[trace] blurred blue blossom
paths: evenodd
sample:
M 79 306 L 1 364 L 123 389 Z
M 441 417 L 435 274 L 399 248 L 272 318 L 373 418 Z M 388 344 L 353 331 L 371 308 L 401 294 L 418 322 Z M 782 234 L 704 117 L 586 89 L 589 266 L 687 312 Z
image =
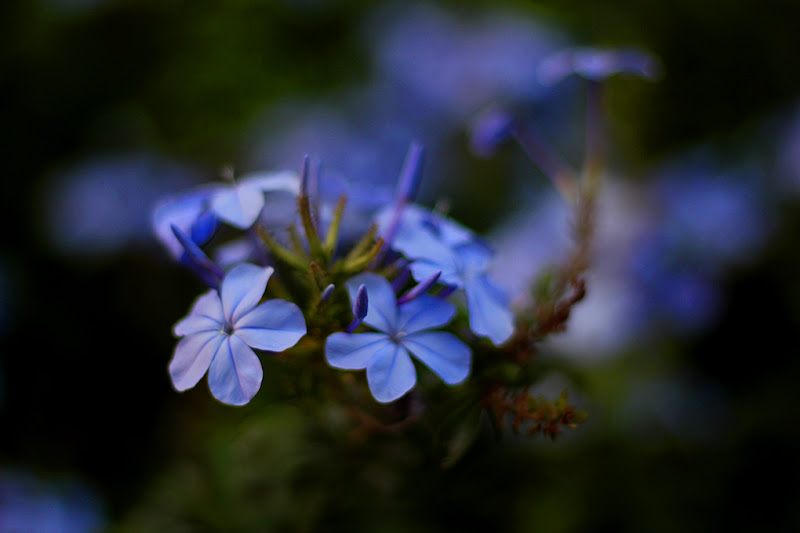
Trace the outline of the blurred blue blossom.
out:
M 691 162 L 659 174 L 650 190 L 659 208 L 663 230 L 669 233 L 677 248 L 704 264 L 730 264 L 750 258 L 756 253 L 768 234 L 771 221 L 759 184 L 761 180 L 757 174 L 720 169 L 712 162 Z
M 557 33 L 533 21 L 528 14 L 496 11 L 462 19 L 439 8 L 427 5 L 413 5 L 379 10 L 369 22 L 366 32 L 370 50 L 375 50 L 376 76 L 364 86 L 350 88 L 314 101 L 287 101 L 276 105 L 253 135 L 248 165 L 259 168 L 284 168 L 295 165 L 306 152 L 323 162 L 326 178 L 320 181 L 323 196 L 337 196 L 326 184 L 335 183 L 330 177 L 342 177 L 351 193 L 365 190 L 363 186 L 369 184 L 369 194 L 349 194 L 345 228 L 353 226 L 346 221 L 388 203 L 395 174 L 389 162 L 401 159 L 409 139 L 417 139 L 430 149 L 429 171 L 440 180 L 454 169 L 449 140 L 461 133 L 468 119 L 486 104 L 497 99 L 528 103 L 552 96 L 553 91 L 544 88 L 535 80 L 538 61 L 561 47 L 563 40 Z M 423 197 L 440 184 L 435 179 L 428 181 L 422 193 Z
M 149 155 L 131 155 L 127 156 L 106 156 L 91 158 L 52 178 L 45 190 L 42 206 L 46 232 L 50 244 L 60 252 L 79 255 L 103 255 L 116 253 L 130 245 L 150 242 L 150 212 L 153 204 L 163 195 L 192 184 L 196 175 L 192 170 L 174 162 Z
M 175 235 L 174 227 L 191 238 L 199 247 L 206 243 L 217 229 L 218 223 L 217 219 L 210 210 L 209 205 L 210 199 L 219 189 L 215 186 L 206 186 L 183 194 L 162 199 L 154 206 L 152 220 L 153 228 L 159 240 L 175 259 L 181 259 L 186 251 Z
M 424 295 L 398 306 L 394 291 L 388 281 L 377 274 L 364 273 L 348 281 L 347 286 L 351 300 L 355 301 L 359 288 L 364 285 L 369 299 L 369 308 L 364 322 L 382 333 L 334 333 L 328 337 L 325 347 L 325 356 L 328 363 L 335 368 L 354 370 L 366 369 L 369 388 L 376 400 L 380 402 L 391 402 L 406 394 L 416 383 L 416 372 L 409 351 L 448 384 L 455 385 L 466 379 L 469 374 L 471 363 L 471 350 L 451 333 L 428 330 L 443 326 L 450 322 L 456 310 L 453 305 L 441 299 Z
M 183 391 L 193 387 L 208 371 L 208 383 L 213 396 L 221 402 L 232 405 L 243 405 L 250 401 L 260 388 L 263 372 L 259 359 L 251 348 L 280 352 L 295 345 L 306 332 L 305 320 L 297 305 L 281 300 L 270 300 L 258 305 L 274 268 L 263 268 L 247 263 L 234 267 L 223 279 L 220 291 L 212 290 L 197 299 L 189 315 L 174 326 L 174 334 L 182 338 L 176 348 L 168 369 L 176 390 Z
M 0 471 L 0 531 L 10 533 L 18 532 L 35 533 L 90 533 L 102 530 L 105 522 L 103 506 L 97 495 L 86 486 L 78 481 L 50 482 L 39 479 L 30 474 L 18 471 Z
M 545 85 L 554 85 L 571 74 L 575 74 L 591 81 L 601 81 L 615 75 L 622 75 L 635 76 L 647 79 L 654 79 L 660 74 L 660 67 L 655 58 L 641 50 L 632 48 L 626 49 L 575 48 L 561 51 L 544 59 L 538 67 L 538 80 Z
M 540 60 L 563 46 L 565 39 L 552 29 L 534 21 L 524 13 L 494 11 L 472 19 L 460 18 L 434 6 L 425 4 L 403 9 L 399 14 L 389 9 L 375 22 L 376 60 L 380 73 L 393 84 L 404 89 L 432 109 L 459 124 L 489 102 L 497 100 L 532 100 L 547 92 L 536 80 L 536 68 Z
M 632 251 L 629 273 L 638 292 L 639 313 L 637 319 L 638 326 L 643 328 L 662 325 L 672 326 L 685 331 L 695 331 L 710 323 L 720 307 L 722 295 L 716 277 L 688 257 L 681 257 L 675 242 L 664 234 L 649 234 Z

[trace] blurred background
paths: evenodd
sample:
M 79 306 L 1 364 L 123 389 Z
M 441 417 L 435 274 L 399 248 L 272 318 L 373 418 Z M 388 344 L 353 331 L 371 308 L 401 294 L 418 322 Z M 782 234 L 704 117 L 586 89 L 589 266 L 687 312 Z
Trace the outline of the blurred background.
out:
M 778 0 L 644 2 L 624 0 L 377 2 L 362 0 L 232 0 L 221 2 L 162 0 L 5 0 L 0 7 L 0 105 L 3 115 L 0 275 L 0 532 L 179 531 L 671 531 L 749 530 L 797 531 L 800 526 L 798 381 L 800 182 L 800 3 Z M 443 470 L 423 443 L 390 435 L 367 444 L 335 443 L 271 386 L 282 371 L 265 360 L 265 383 L 253 403 L 239 410 L 215 403 L 204 386 L 180 395 L 172 390 L 165 368 L 175 345 L 170 329 L 203 288 L 159 247 L 150 229 L 150 209 L 159 197 L 219 178 L 221 170 L 297 169 L 305 152 L 321 159 L 326 173 L 359 182 L 392 185 L 410 139 L 420 139 L 428 149 L 421 200 L 429 206 L 444 198 L 453 217 L 482 233 L 497 249 L 496 275 L 515 296 L 544 268 L 561 257 L 568 243 L 569 215 L 547 181 L 516 145 L 503 146 L 489 159 L 472 153 L 469 133 L 476 117 L 492 103 L 521 112 L 575 166 L 582 160 L 585 86 L 577 77 L 549 88 L 538 84 L 536 70 L 543 57 L 568 46 L 637 46 L 657 56 L 663 73 L 656 83 L 615 77 L 607 86 L 610 161 L 589 298 L 574 312 L 568 332 L 549 341 L 539 357 L 551 369 L 539 390 L 553 397 L 568 386 L 574 403 L 592 415 L 585 425 L 555 442 L 506 436 L 498 441 L 486 430 L 460 462 Z

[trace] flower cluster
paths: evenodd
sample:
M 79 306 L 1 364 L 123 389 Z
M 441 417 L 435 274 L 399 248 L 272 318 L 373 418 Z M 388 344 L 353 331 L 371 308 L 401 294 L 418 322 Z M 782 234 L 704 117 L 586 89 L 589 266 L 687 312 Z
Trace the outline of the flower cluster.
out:
M 431 331 L 449 324 L 458 310 L 448 299 L 458 290 L 465 292 L 472 333 L 489 338 L 496 346 L 505 343 L 513 334 L 513 317 L 504 293 L 487 277 L 492 251 L 473 233 L 442 215 L 412 203 L 421 177 L 423 149 L 415 142 L 409 151 L 399 179 L 395 200 L 389 207 L 374 214 L 374 222 L 357 243 L 340 242 L 340 226 L 347 199 L 342 195 L 332 209 L 333 199 L 319 193 L 319 170 L 306 158 L 300 175 L 289 172 L 249 176 L 228 185 L 210 185 L 164 201 L 154 211 L 154 230 L 169 252 L 211 288 L 194 302 L 189 315 L 174 326 L 174 334 L 180 338 L 168 369 L 174 386 L 179 392 L 194 387 L 207 372 L 211 394 L 222 403 L 239 406 L 248 403 L 259 390 L 264 371 L 254 350 L 277 353 L 293 348 L 312 327 L 317 340 L 324 339 L 324 358 L 331 367 L 343 369 L 366 369 L 369 389 L 378 402 L 394 402 L 414 387 L 417 373 L 408 352 L 450 385 L 461 383 L 469 376 L 472 356 L 471 348 L 451 332 Z M 211 259 L 208 252 L 222 224 L 245 232 L 244 250 L 235 264 Z M 298 209 L 282 209 L 287 215 L 282 221 L 266 220 L 264 210 L 270 196 L 275 205 L 287 202 Z M 262 300 L 272 277 L 278 298 Z M 352 316 L 343 316 L 341 299 L 352 299 Z M 380 332 L 356 332 L 362 322 Z M 331 207 L 334 214 L 326 224 L 321 214 Z M 278 236 L 285 229 L 288 239 Z
M 567 404 L 565 396 L 556 403 L 526 401 L 536 375 L 529 364 L 540 340 L 565 328 L 572 307 L 584 298 L 593 230 L 593 212 L 604 160 L 598 89 L 603 78 L 619 73 L 651 75 L 654 67 L 642 53 L 580 50 L 563 53 L 543 63 L 553 83 L 571 71 L 590 80 L 585 169 L 578 173 L 543 146 L 524 122 L 497 109 L 477 123 L 473 143 L 485 156 L 501 141 L 515 138 L 551 180 L 573 211 L 574 251 L 563 265 L 531 287 L 526 306 L 512 311 L 509 297 L 490 275 L 494 250 L 472 231 L 438 211 L 414 203 L 421 181 L 424 151 L 420 143 L 412 143 L 400 170 L 393 199 L 371 210 L 347 193 L 356 188 L 359 197 L 381 196 L 364 185 L 348 186 L 322 175 L 320 166 L 306 155 L 300 171 L 259 174 L 236 179 L 229 175 L 227 184 L 209 185 L 163 201 L 154 211 L 154 231 L 172 256 L 198 276 L 210 289 L 195 301 L 188 316 L 175 325 L 174 334 L 180 338 L 168 368 L 172 383 L 179 392 L 194 387 L 206 373 L 211 394 L 224 404 L 243 405 L 251 401 L 261 388 L 264 369 L 259 355 L 276 357 L 297 371 L 306 392 L 344 403 L 360 402 L 366 392 L 381 405 L 410 395 L 413 401 L 401 402 L 408 417 L 444 384 L 461 387 L 460 395 L 489 413 L 500 428 L 511 411 L 498 404 L 498 398 L 514 402 L 512 429 L 519 430 L 521 420 L 541 420 L 547 410 L 547 424 L 533 424 L 527 431 L 554 435 L 586 417 Z M 332 370 L 366 370 L 366 388 L 363 379 Z M 343 223 L 348 208 L 357 211 L 359 224 Z

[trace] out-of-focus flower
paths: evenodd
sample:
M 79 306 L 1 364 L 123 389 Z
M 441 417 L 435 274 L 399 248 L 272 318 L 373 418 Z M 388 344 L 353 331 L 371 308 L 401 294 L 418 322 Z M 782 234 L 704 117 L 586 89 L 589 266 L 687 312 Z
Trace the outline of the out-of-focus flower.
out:
M 183 391 L 193 387 L 208 372 L 209 386 L 213 396 L 223 403 L 234 405 L 245 405 L 259 390 L 263 375 L 261 364 L 252 348 L 279 352 L 294 346 L 307 331 L 302 313 L 296 305 L 282 300 L 270 300 L 258 305 L 274 269 L 244 263 L 235 267 L 223 279 L 220 291 L 212 290 L 197 299 L 189 315 L 174 326 L 174 333 L 181 338 L 168 369 L 176 390 Z
M 103 507 L 97 495 L 86 486 L 76 481 L 66 481 L 61 483 L 47 482 L 26 473 L 14 471 L 0 471 L 0 532 L 51 533 L 89 533 L 100 531 L 105 521 Z
M 651 193 L 662 217 L 661 225 L 680 251 L 703 264 L 726 264 L 740 261 L 751 256 L 764 241 L 769 230 L 770 218 L 766 207 L 761 204 L 758 175 L 721 169 L 711 161 L 697 160 L 675 166 L 658 173 Z
M 390 10 L 385 17 L 388 23 L 379 20 L 376 24 L 377 62 L 380 70 L 387 79 L 411 92 L 427 106 L 447 113 L 451 118 L 461 122 L 492 100 L 530 100 L 546 92 L 536 81 L 536 68 L 540 60 L 563 46 L 563 38 L 554 31 L 520 13 L 494 12 L 470 21 L 463 20 L 438 8 L 428 5 L 422 5 L 406 10 L 399 16 Z
M 115 253 L 129 245 L 149 241 L 149 223 L 151 206 L 163 195 L 194 182 L 195 173 L 180 165 L 151 156 L 133 156 L 101 157 L 90 159 L 62 174 L 54 177 L 45 190 L 44 207 L 45 223 L 48 239 L 53 247 L 64 253 L 80 255 L 101 255 Z
M 450 385 L 461 383 L 469 374 L 471 363 L 471 350 L 450 332 L 428 331 L 443 326 L 450 322 L 456 310 L 453 305 L 441 299 L 424 295 L 400 305 L 389 282 L 378 274 L 364 273 L 348 281 L 347 286 L 351 300 L 355 301 L 360 287 L 365 286 L 369 300 L 369 306 L 364 322 L 382 333 L 334 333 L 327 338 L 325 349 L 325 357 L 329 364 L 336 368 L 351 370 L 366 369 L 369 388 L 376 400 L 380 402 L 391 402 L 406 394 L 416 383 L 416 372 L 409 352 Z
M 175 235 L 173 226 L 191 238 L 197 245 L 202 246 L 212 236 L 218 225 L 217 219 L 209 209 L 210 198 L 220 189 L 214 185 L 193 190 L 183 195 L 165 198 L 158 202 L 153 211 L 153 228 L 159 241 L 165 246 L 174 258 L 180 259 L 185 251 Z
M 602 81 L 614 75 L 626 75 L 649 79 L 656 79 L 660 72 L 660 66 L 653 56 L 641 50 L 632 48 L 623 49 L 574 48 L 559 52 L 544 59 L 538 67 L 538 77 L 540 82 L 545 85 L 554 85 L 571 74 L 575 74 L 591 81 Z

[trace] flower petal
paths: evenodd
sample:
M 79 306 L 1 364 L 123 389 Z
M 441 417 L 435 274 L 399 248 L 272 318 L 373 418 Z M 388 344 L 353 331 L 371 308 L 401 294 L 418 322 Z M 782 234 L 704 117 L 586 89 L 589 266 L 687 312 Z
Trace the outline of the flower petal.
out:
M 222 331 L 225 321 L 219 296 L 216 290 L 211 290 L 197 298 L 191 309 L 190 314 L 175 324 L 173 331 L 176 336 L 184 336 L 206 331 Z
M 299 178 L 296 172 L 290 171 L 280 171 L 276 172 L 258 173 L 245 176 L 237 180 L 240 187 L 245 187 L 254 188 L 264 192 L 283 191 L 291 193 L 295 195 L 299 194 Z
M 221 402 L 230 405 L 243 405 L 249 402 L 260 388 L 263 376 L 263 371 L 260 361 L 254 352 L 244 341 L 234 335 L 226 337 L 212 361 L 209 370 L 208 383 L 213 396 Z
M 387 335 L 380 333 L 373 333 L 351 334 L 338 332 L 331 335 L 327 338 L 325 348 L 325 358 L 329 365 L 336 368 L 350 370 L 358 370 L 365 369 L 376 353 L 392 343 Z
M 367 378 L 370 390 L 377 401 L 384 403 L 390 402 L 399 398 L 409 391 L 416 383 L 416 372 L 408 352 L 401 346 L 391 342 L 376 352 L 367 366 Z
M 450 253 L 451 259 L 445 262 L 440 263 L 432 262 L 426 259 L 418 259 L 413 261 L 410 266 L 414 279 L 419 282 L 426 280 L 437 272 L 441 272 L 438 282 L 450 285 L 455 285 L 459 287 L 463 285 L 462 277 L 457 268 L 454 255 Z
M 427 295 L 424 295 L 399 306 L 398 315 L 398 331 L 409 334 L 424 330 L 436 328 L 447 324 L 453 317 L 456 311 L 455 306 L 448 302 L 442 299 Z
M 471 349 L 452 334 L 444 332 L 424 332 L 408 336 L 402 341 L 402 345 L 440 377 L 446 383 L 452 385 L 460 383 L 469 375 L 471 363 Z
M 179 391 L 183 391 L 195 386 L 209 368 L 212 359 L 227 336 L 220 332 L 207 331 L 187 336 L 179 341 L 175 349 L 173 357 L 169 365 L 169 373 L 175 388 Z
M 295 304 L 278 299 L 273 299 L 259 305 L 239 318 L 234 325 L 234 334 L 243 340 L 251 347 L 263 350 L 279 352 L 294 346 L 306 332 L 306 325 L 301 311 Z
M 479 241 L 474 241 L 459 245 L 452 250 L 457 257 L 458 264 L 464 277 L 469 277 L 474 274 L 487 271 L 493 252 L 488 246 Z
M 261 267 L 248 263 L 243 263 L 230 270 L 222 281 L 221 288 L 221 300 L 225 318 L 228 324 L 235 324 L 239 318 L 255 307 L 263 295 L 268 281 L 274 271 L 273 267 Z
M 485 274 L 469 279 L 465 287 L 469 312 L 470 327 L 473 332 L 479 335 L 488 337 L 496 345 L 500 345 L 510 338 L 514 330 L 513 315 L 508 306 L 505 295 L 502 290 L 491 282 Z
M 241 229 L 247 229 L 252 226 L 257 219 L 265 203 L 264 194 L 257 186 L 237 185 L 215 195 L 211 202 L 211 209 L 221 220 Z
M 169 251 L 175 259 L 179 259 L 184 251 L 174 234 L 171 228 L 174 225 L 189 236 L 193 233 L 192 229 L 204 213 L 210 198 L 219 191 L 219 187 L 205 186 L 181 196 L 167 198 L 159 202 L 154 208 L 152 218 L 153 228 L 159 240 Z M 195 239 L 196 244 L 204 244 L 199 240 Z M 207 235 L 197 235 L 197 237 L 211 237 Z
M 364 273 L 350 279 L 346 283 L 351 302 L 354 302 L 360 285 L 365 285 L 369 301 L 368 312 L 364 320 L 369 325 L 390 335 L 396 331 L 397 318 L 396 297 L 388 281 L 380 275 L 372 273 Z

